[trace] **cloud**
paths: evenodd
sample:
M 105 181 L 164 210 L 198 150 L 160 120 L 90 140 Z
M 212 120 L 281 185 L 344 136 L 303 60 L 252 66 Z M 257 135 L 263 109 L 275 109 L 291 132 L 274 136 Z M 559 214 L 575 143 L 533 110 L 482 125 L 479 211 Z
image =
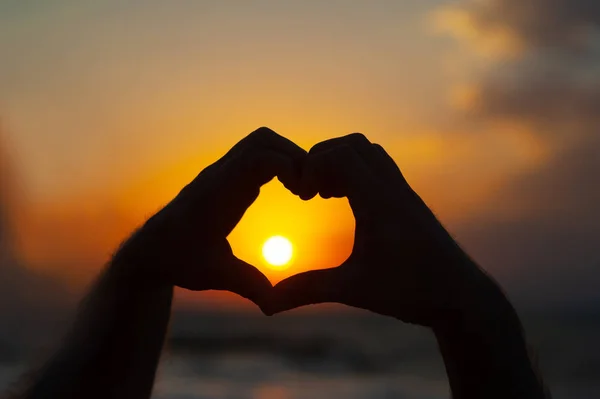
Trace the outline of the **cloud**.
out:
M 472 50 L 471 57 L 484 57 L 488 62 L 484 71 L 468 85 L 459 87 L 453 93 L 452 100 L 456 110 L 467 124 L 480 130 L 499 126 L 524 126 L 547 151 L 544 162 L 509 176 L 497 190 L 487 209 L 459 229 L 468 247 L 508 285 L 519 286 L 527 295 L 563 298 L 600 298 L 595 287 L 600 281 L 600 256 L 596 253 L 600 240 L 600 186 L 597 180 L 600 173 L 600 82 L 597 77 L 600 73 L 600 3 L 596 0 L 501 0 L 467 1 L 442 9 L 436 13 L 437 24 Z
M 518 119 L 543 126 L 549 122 L 557 128 L 567 125 L 570 129 L 598 125 L 600 110 L 600 83 L 597 78 L 600 68 L 600 2 L 593 0 L 531 0 L 527 1 L 511 0 L 499 0 L 477 1 L 467 0 L 460 5 L 443 8 L 435 14 L 438 25 L 461 42 L 475 44 L 475 48 L 496 54 L 497 58 L 473 84 L 455 89 L 454 102 L 461 109 L 469 111 L 478 116 L 493 119 Z M 493 46 L 499 36 L 510 38 L 511 45 L 504 46 Z
M 565 301 L 572 300 L 600 299 L 597 288 L 600 283 L 600 255 L 598 251 L 600 240 L 600 189 L 596 179 L 600 171 L 600 134 L 570 145 L 557 154 L 546 164 L 515 176 L 496 192 L 495 198 L 486 213 L 459 227 L 459 234 L 477 259 L 489 268 L 504 284 L 528 299 Z
M 505 27 L 483 27 L 475 14 L 467 8 L 453 6 L 439 9 L 432 16 L 432 23 L 435 31 L 453 36 L 460 41 L 464 42 L 477 51 L 478 55 L 491 58 L 506 57 L 512 57 L 516 56 L 522 52 L 522 44 L 517 36 Z
M 480 1 L 466 0 L 461 4 L 443 9 L 437 13 L 443 16 L 458 12 L 473 30 L 473 35 L 483 40 L 501 30 L 518 42 L 521 50 L 518 57 L 508 57 L 488 65 L 487 69 L 472 84 L 456 88 L 452 98 L 456 109 L 468 116 L 469 123 L 482 123 L 488 127 L 498 123 L 507 126 L 527 126 L 527 131 L 544 141 L 552 151 L 546 166 L 520 176 L 515 180 L 526 179 L 536 184 L 511 183 L 507 186 L 521 194 L 528 191 L 531 198 L 535 194 L 545 199 L 556 190 L 573 193 L 580 192 L 582 197 L 595 198 L 591 186 L 581 179 L 599 170 L 596 154 L 600 151 L 600 142 L 596 137 L 600 136 L 600 81 L 597 77 L 600 73 L 600 2 L 593 0 L 531 0 L 527 1 L 509 0 L 496 0 Z M 572 57 L 574 49 L 578 49 L 578 57 Z M 461 41 L 465 38 L 457 33 Z
M 574 140 L 578 140 L 590 135 L 598 134 L 598 126 L 600 126 L 600 82 L 589 83 L 577 81 L 577 75 L 537 74 L 522 71 L 508 76 L 486 79 L 477 86 L 462 90 L 465 94 L 457 100 L 462 110 L 479 121 L 502 123 L 508 121 L 519 122 L 531 127 L 542 137 Z
M 583 51 L 593 45 L 594 38 L 599 34 L 600 18 L 600 3 L 596 0 L 486 0 L 465 1 L 459 6 L 454 5 L 440 9 L 435 13 L 434 20 L 439 28 L 451 33 L 461 39 L 466 39 L 480 50 L 495 50 L 502 55 L 516 55 L 526 52 L 546 48 L 567 50 L 576 52 Z

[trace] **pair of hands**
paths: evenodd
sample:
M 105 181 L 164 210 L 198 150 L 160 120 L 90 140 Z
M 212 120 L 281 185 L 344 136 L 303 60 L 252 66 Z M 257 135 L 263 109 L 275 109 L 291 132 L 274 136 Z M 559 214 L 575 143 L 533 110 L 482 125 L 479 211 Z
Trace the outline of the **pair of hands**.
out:
M 144 268 L 139 272 L 153 281 L 163 282 L 192 290 L 227 290 L 252 300 L 268 315 L 310 304 L 336 302 L 395 317 L 407 322 L 428 326 L 433 326 L 451 312 L 477 301 L 478 289 L 490 280 L 462 251 L 406 181 L 396 164 L 380 145 L 371 143 L 363 134 L 354 134 L 321 142 L 307 152 L 290 141 L 267 128 L 260 128 L 235 145 L 225 156 L 205 169 L 164 208 L 150 219 L 121 249 L 122 255 Z M 261 186 L 276 177 L 294 194 L 307 201 L 319 193 L 323 198 L 347 197 L 356 220 L 355 242 L 351 256 L 340 267 L 299 273 L 273 286 L 258 269 L 234 256 L 227 237 L 259 194 Z

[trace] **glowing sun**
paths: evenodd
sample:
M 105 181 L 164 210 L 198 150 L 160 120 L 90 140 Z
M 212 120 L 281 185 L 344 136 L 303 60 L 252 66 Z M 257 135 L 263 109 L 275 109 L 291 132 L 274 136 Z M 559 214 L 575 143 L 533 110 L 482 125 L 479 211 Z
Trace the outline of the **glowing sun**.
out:
M 291 242 L 286 238 L 282 236 L 272 236 L 263 244 L 262 252 L 265 259 L 273 268 L 284 269 L 291 259 L 293 254 L 293 247 Z

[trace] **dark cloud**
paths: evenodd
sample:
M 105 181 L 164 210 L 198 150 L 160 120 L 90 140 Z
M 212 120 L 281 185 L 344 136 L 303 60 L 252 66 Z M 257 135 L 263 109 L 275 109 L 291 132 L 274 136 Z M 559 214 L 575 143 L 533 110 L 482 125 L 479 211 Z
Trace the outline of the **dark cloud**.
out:
M 548 163 L 538 170 L 522 175 L 510 183 L 508 192 L 518 195 L 519 200 L 528 209 L 537 209 L 539 213 L 545 211 L 552 213 L 553 218 L 568 221 L 586 223 L 586 215 L 600 227 L 600 132 L 598 132 L 561 149 Z
M 470 18 L 481 31 L 481 36 L 492 35 L 499 30 L 507 32 L 516 39 L 523 47 L 519 57 L 503 59 L 491 68 L 479 84 L 479 92 L 473 110 L 480 116 L 493 119 L 517 119 L 537 127 L 540 134 L 554 133 L 575 135 L 581 131 L 590 134 L 597 129 L 600 119 L 600 14 L 600 2 L 596 0 L 494 0 L 485 2 L 469 2 L 468 10 Z
M 600 300 L 600 252 L 600 118 L 600 0 L 492 0 L 485 2 L 465 1 L 463 9 L 479 33 L 477 40 L 503 33 L 516 40 L 520 47 L 520 52 L 505 55 L 489 68 L 476 85 L 476 95 L 467 112 L 471 122 L 487 124 L 508 121 L 526 125 L 550 150 L 549 160 L 536 169 L 524 171 L 512 177 L 496 194 L 497 213 L 493 210 L 458 229 L 467 247 L 504 283 L 525 298 L 562 301 L 571 300 Z
M 478 92 L 478 96 L 472 110 L 480 117 L 497 120 L 519 120 L 535 126 L 540 134 L 568 134 L 573 135 L 580 132 L 590 134 L 599 132 L 600 120 L 600 79 L 595 82 L 577 82 L 577 76 L 572 76 L 561 74 L 546 74 L 534 71 L 527 73 L 519 73 L 508 74 L 482 82 Z
M 502 33 L 514 38 L 522 47 L 518 57 L 510 55 L 493 65 L 479 83 L 478 95 L 472 106 L 478 115 L 494 119 L 517 119 L 546 126 L 549 121 L 558 129 L 563 126 L 588 130 L 597 126 L 600 119 L 600 9 L 600 0 L 491 0 L 487 1 L 465 1 L 461 11 L 467 13 L 468 19 L 478 31 L 478 41 Z M 576 48 L 578 56 L 573 57 Z
M 468 247 L 503 283 L 524 300 L 564 302 L 573 301 L 600 301 L 600 224 L 600 134 L 577 142 L 561 151 L 547 164 L 540 168 L 517 176 L 495 194 L 499 209 L 505 204 L 520 208 L 515 217 L 497 217 L 492 213 L 461 227 L 461 235 Z
M 581 49 L 589 46 L 600 25 L 600 3 L 596 0 L 493 0 L 489 1 L 470 1 L 465 9 L 469 12 L 474 25 L 485 34 L 490 32 L 505 31 L 512 35 L 524 46 L 531 49 L 537 49 L 541 47 Z

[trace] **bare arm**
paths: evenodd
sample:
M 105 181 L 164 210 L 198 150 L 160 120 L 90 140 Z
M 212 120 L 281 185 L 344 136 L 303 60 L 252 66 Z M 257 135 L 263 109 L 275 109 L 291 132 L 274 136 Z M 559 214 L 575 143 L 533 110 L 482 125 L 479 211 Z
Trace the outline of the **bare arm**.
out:
M 454 309 L 432 326 L 444 361 L 453 397 L 457 399 L 496 398 L 529 398 L 550 399 L 550 394 L 543 382 L 536 365 L 532 363 L 524 331 L 516 311 L 498 287 L 491 281 L 481 281 L 480 292 L 472 305 L 463 309 Z
M 150 397 L 156 370 L 166 332 L 174 286 L 195 290 L 227 290 L 249 299 L 261 306 L 272 286 L 267 278 L 255 268 L 235 257 L 226 238 L 258 195 L 261 186 L 276 176 L 290 189 L 294 191 L 296 165 L 307 155 L 301 148 L 267 128 L 261 128 L 246 137 L 217 162 L 203 170 L 173 201 L 151 218 L 122 246 L 81 305 L 81 309 L 72 329 L 53 358 L 38 373 L 33 375 L 24 390 L 14 395 L 14 399 L 78 399 L 85 398 L 142 399 Z
M 80 310 L 75 322 L 58 351 L 34 377 L 24 392 L 16 394 L 14 398 L 40 399 L 51 398 L 150 398 L 156 370 L 167 329 L 173 291 L 172 285 L 140 278 L 129 271 L 131 267 L 119 261 L 118 255 L 98 278 L 90 292 L 80 305 Z
M 521 325 L 516 313 L 497 285 L 466 255 L 404 179 L 398 167 L 381 146 L 370 143 L 361 133 L 321 142 L 309 151 L 301 176 L 300 197 L 307 200 L 319 193 L 322 197 L 347 197 L 356 220 L 355 242 L 352 254 L 343 264 L 336 268 L 312 271 L 293 276 L 276 284 L 268 313 L 274 313 L 309 304 L 336 302 L 364 309 L 430 328 L 436 335 L 446 366 L 454 399 L 507 398 L 544 398 L 544 390 L 534 371 L 527 352 Z

